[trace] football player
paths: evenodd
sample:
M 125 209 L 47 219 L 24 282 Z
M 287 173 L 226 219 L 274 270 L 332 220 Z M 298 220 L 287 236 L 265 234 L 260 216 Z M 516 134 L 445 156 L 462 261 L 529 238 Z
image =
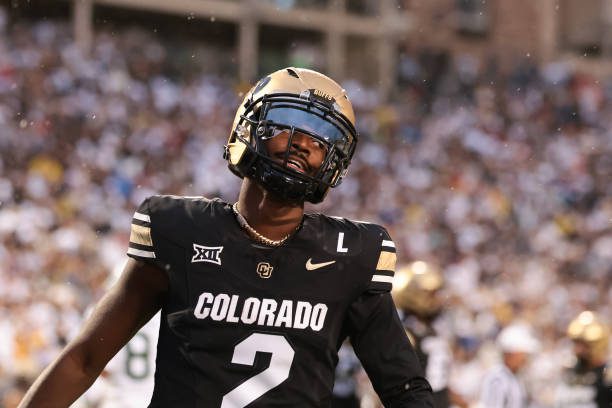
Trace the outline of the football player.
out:
M 612 373 L 608 361 L 610 331 L 599 315 L 591 311 L 584 311 L 571 321 L 567 329 L 567 337 L 572 340 L 574 347 L 575 362 L 572 366 L 565 369 L 562 376 L 562 384 L 555 393 L 555 408 L 609 408 L 612 404 Z
M 432 386 L 434 399 L 434 407 L 439 408 L 448 408 L 452 402 L 459 407 L 468 406 L 460 396 L 451 392 L 449 386 L 452 358 L 452 353 L 449 341 L 436 330 L 435 323 L 443 309 L 443 303 L 440 292 L 444 284 L 444 277 L 434 264 L 422 261 L 415 261 L 398 269 L 394 277 L 392 295 L 396 305 L 403 315 L 402 319 L 408 336 L 414 347 L 425 370 L 426 377 Z
M 344 90 L 330 78 L 309 69 L 285 68 L 264 77 L 248 92 L 238 109 L 225 152 L 230 170 L 243 179 L 237 203 L 199 197 L 154 196 L 146 199 L 134 213 L 128 254 L 130 259 L 118 284 L 101 302 L 79 336 L 71 342 L 55 362 L 35 382 L 20 407 L 67 406 L 91 384 L 110 359 L 146 321 L 161 309 L 161 316 L 152 407 L 319 407 L 330 406 L 338 348 L 348 336 L 383 403 L 393 407 L 431 407 L 431 388 L 423 376 L 416 354 L 409 344 L 390 295 L 396 259 L 394 243 L 382 226 L 304 212 L 304 201 L 319 203 L 345 176 L 358 140 L 352 106 Z

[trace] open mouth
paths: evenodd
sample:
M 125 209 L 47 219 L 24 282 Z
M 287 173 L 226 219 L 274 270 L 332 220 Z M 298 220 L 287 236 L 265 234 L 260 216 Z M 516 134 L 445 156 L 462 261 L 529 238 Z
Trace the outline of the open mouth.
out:
M 304 159 L 297 155 L 291 155 L 287 158 L 286 167 L 287 167 L 297 171 L 301 173 L 308 174 L 310 170 L 310 166 L 308 164 Z M 275 156 L 282 162 L 284 162 L 285 157 L 284 153 L 280 153 Z

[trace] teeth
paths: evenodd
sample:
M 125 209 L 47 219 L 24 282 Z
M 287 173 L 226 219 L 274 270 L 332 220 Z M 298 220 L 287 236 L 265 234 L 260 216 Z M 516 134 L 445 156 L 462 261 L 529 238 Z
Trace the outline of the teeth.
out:
M 293 160 L 288 160 L 288 164 L 290 164 L 300 169 L 301 170 L 302 170 L 302 166 L 301 163 L 297 162 Z
M 304 166 L 299 161 L 291 160 L 287 160 L 287 164 L 291 165 L 291 167 L 294 167 L 301 171 L 304 171 Z

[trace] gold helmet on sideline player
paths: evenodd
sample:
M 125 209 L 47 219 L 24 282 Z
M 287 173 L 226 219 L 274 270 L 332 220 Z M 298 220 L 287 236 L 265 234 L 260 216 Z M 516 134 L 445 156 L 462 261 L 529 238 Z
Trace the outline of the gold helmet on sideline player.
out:
M 408 313 L 412 313 L 425 318 L 435 316 L 442 309 L 442 301 L 438 293 L 444 284 L 444 279 L 438 267 L 430 263 L 422 261 L 416 261 L 406 265 L 399 267 L 394 276 L 392 295 L 396 305 L 400 309 Z
M 608 355 L 610 334 L 610 329 L 597 313 L 588 310 L 582 312 L 569 323 L 567 330 L 567 335 L 572 341 L 584 343 L 587 347 L 584 356 L 576 356 L 586 358 L 591 363 L 599 363 L 606 360 Z

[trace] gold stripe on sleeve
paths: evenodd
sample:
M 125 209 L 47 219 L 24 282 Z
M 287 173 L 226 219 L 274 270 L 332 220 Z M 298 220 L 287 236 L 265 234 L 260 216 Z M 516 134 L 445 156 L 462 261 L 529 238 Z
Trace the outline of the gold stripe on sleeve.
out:
M 132 224 L 130 238 L 130 242 L 143 245 L 153 246 L 151 235 L 151 231 L 149 227 L 139 226 L 141 225 Z
M 396 253 L 385 251 L 381 251 L 376 270 L 380 270 L 395 271 L 396 259 Z

